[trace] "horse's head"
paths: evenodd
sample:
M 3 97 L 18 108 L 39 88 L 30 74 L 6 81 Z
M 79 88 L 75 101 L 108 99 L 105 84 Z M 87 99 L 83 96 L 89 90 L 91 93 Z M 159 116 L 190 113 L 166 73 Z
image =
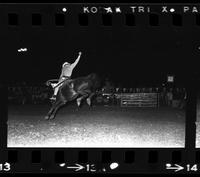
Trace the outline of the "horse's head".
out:
M 47 86 L 51 86 L 53 89 L 57 84 L 57 80 L 53 79 L 55 80 L 50 80 L 46 81 L 45 85 Z
M 50 81 L 46 81 L 45 84 L 46 86 L 50 86 L 51 82 L 50 84 Z

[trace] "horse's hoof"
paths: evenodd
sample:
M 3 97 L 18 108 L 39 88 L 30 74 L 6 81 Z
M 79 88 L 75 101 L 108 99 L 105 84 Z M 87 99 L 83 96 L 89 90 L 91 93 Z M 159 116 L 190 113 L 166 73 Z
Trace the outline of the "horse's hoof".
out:
M 55 118 L 55 116 L 54 115 L 50 116 L 49 120 L 50 119 L 51 120 Z
M 48 120 L 49 118 L 49 116 L 45 116 L 45 120 Z

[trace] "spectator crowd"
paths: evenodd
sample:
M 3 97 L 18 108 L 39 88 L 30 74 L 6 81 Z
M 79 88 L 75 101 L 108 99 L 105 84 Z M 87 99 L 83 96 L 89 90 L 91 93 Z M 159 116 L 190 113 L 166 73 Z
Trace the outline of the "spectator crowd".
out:
M 162 106 L 172 106 L 177 105 L 177 107 L 179 107 L 183 108 L 185 105 L 186 95 L 187 97 L 185 88 L 168 87 L 142 87 L 134 88 L 114 87 L 114 85 L 107 80 L 106 80 L 103 87 L 99 90 L 97 95 L 96 100 L 104 100 L 104 102 L 110 102 L 108 101 L 115 102 L 111 99 L 114 99 L 113 95 L 115 95 L 125 93 L 158 93 L 159 95 L 159 105 Z M 22 83 L 24 84 L 13 85 L 8 87 L 8 103 L 11 104 L 46 104 L 50 103 L 49 97 L 50 98 L 51 97 L 53 93 L 53 89 L 43 84 L 42 84 L 31 86 L 26 85 L 26 83 Z
M 49 101 L 49 97 L 51 96 L 52 92 L 51 88 L 49 88 L 44 85 L 33 86 L 29 86 L 22 84 L 24 85 L 10 86 L 8 88 L 8 102 L 14 104 L 41 104 L 48 103 Z

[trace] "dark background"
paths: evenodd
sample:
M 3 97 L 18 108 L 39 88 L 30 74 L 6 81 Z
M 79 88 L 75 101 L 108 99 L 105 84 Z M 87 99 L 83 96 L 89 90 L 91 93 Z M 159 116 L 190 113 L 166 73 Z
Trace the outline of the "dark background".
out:
M 97 23 L 86 27 L 82 27 L 77 23 L 75 17 L 67 17 L 67 24 L 63 27 L 57 27 L 53 24 L 53 20 L 41 27 L 32 27 L 28 21 L 30 17 L 23 15 L 24 24 L 16 27 L 3 26 L 0 30 L 1 48 L 1 55 L 3 78 L 6 82 L 14 81 L 39 82 L 44 82 L 49 79 L 56 79 L 60 76 L 62 64 L 66 61 L 73 63 L 78 55 L 79 50 L 82 52 L 81 60 L 73 71 L 72 78 L 83 76 L 93 72 L 99 74 L 103 79 L 108 78 L 117 84 L 121 83 L 123 86 L 153 85 L 159 85 L 166 81 L 168 73 L 175 75 L 175 80 L 177 84 L 184 84 L 185 80 L 191 77 L 198 78 L 200 74 L 198 61 L 200 58 L 200 51 L 198 48 L 200 45 L 199 27 L 192 26 L 180 27 L 174 27 L 167 24 L 163 21 L 164 26 L 154 27 L 144 26 L 140 24 L 133 27 L 127 27 L 122 25 L 120 20 L 116 26 L 104 27 Z M 17 49 L 26 47 L 29 51 L 18 53 Z

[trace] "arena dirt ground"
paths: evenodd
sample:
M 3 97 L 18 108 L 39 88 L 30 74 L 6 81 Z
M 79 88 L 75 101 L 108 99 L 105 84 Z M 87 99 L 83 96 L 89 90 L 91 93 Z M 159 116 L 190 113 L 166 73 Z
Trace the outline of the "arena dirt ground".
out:
M 88 108 L 85 104 L 81 109 L 77 110 L 75 106 L 69 105 L 60 109 L 55 119 L 48 121 L 43 119 L 50 108 L 50 105 L 25 105 L 23 106 L 9 106 L 8 111 L 8 147 L 117 147 L 158 147 L 167 148 L 171 147 L 184 148 L 185 139 L 185 113 L 183 110 L 172 108 L 122 108 L 118 106 L 112 106 L 108 107 L 102 106 L 96 106 L 92 108 Z

